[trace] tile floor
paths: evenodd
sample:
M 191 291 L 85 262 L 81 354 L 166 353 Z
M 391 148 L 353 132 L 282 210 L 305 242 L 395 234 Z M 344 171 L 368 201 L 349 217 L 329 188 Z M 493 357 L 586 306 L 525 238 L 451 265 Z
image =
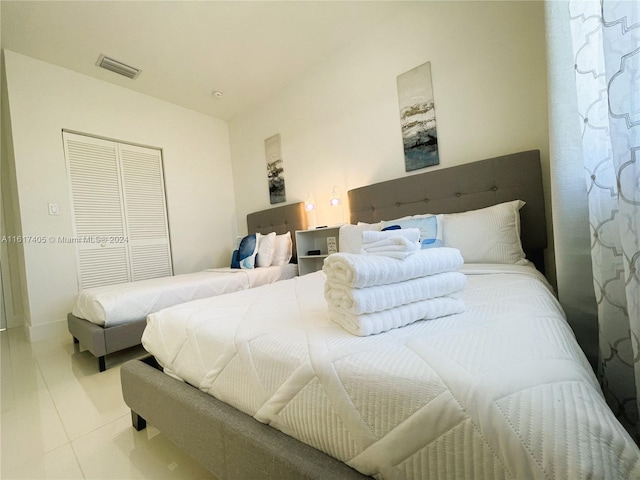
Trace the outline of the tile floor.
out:
M 153 426 L 137 433 L 131 426 L 130 413 L 122 398 L 120 383 L 120 366 L 125 360 L 143 354 L 142 349 L 131 349 L 123 354 L 107 357 L 107 371 L 99 373 L 96 358 L 73 344 L 71 336 L 30 343 L 22 329 L 11 329 L 0 334 L 1 372 L 0 479 L 213 479 L 214 477 L 177 447 Z

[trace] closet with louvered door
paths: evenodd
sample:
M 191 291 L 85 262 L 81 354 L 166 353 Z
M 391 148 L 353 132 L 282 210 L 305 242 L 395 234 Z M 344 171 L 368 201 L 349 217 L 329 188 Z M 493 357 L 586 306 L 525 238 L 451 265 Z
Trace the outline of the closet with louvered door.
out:
M 73 210 L 74 232 L 74 242 L 76 247 L 78 280 L 80 289 L 172 275 L 172 267 L 164 187 L 161 151 L 67 132 L 63 133 Z

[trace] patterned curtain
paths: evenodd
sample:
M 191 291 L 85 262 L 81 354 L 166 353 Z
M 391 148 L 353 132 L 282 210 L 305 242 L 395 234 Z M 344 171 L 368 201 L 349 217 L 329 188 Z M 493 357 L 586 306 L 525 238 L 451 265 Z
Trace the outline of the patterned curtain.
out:
M 580 124 L 582 129 L 583 155 L 588 191 L 594 285 L 598 307 L 600 342 L 599 376 L 607 401 L 622 423 L 636 439 L 640 439 L 638 420 L 638 400 L 640 396 L 640 124 L 640 2 L 636 0 L 610 1 L 571 1 L 569 2 Z

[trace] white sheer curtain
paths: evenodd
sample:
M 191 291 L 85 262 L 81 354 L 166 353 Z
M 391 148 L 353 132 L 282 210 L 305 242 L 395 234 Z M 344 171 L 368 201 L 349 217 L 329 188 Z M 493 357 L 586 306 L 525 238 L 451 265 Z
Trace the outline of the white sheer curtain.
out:
M 583 1 L 569 0 L 569 6 L 579 118 L 582 134 L 582 154 L 587 183 L 594 287 L 597 301 L 600 342 L 599 374 L 606 400 L 622 422 L 638 440 L 638 399 L 640 395 L 640 123 L 640 2 L 636 0 L 616 1 Z

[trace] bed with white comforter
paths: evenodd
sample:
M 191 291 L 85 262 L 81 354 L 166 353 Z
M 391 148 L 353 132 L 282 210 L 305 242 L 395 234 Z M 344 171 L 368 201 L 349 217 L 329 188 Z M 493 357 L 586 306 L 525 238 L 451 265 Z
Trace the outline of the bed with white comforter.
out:
M 149 314 L 171 306 L 190 301 L 247 289 L 291 278 L 297 275 L 297 265 L 292 264 L 249 269 L 215 268 L 193 273 L 170 276 L 119 284 L 91 288 L 80 291 L 75 300 L 72 312 L 74 316 L 87 320 L 97 325 L 109 327 L 145 318 Z
M 142 340 L 145 348 L 154 355 L 167 374 L 187 382 L 267 424 L 333 456 L 365 474 L 387 479 L 500 479 L 625 479 L 640 478 L 640 451 L 606 405 L 593 372 L 580 349 L 546 280 L 533 267 L 510 265 L 465 265 L 461 271 L 469 277 L 462 296 L 467 310 L 463 313 L 416 323 L 376 335 L 361 337 L 353 336 L 329 320 L 324 292 L 325 274 L 320 272 L 236 293 L 185 303 L 150 315 Z

